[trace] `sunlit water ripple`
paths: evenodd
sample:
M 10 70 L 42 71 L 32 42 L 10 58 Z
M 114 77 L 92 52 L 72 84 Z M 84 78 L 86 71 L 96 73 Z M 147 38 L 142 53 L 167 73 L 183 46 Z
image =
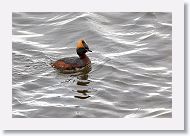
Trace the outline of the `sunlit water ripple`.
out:
M 13 63 L 12 68 L 12 114 L 14 118 L 103 118 L 130 118 L 157 117 L 168 118 L 172 117 L 172 22 L 171 13 L 145 13 L 141 12 L 133 13 L 100 13 L 69 13 L 23 13 L 13 13 L 12 32 L 12 59 Z M 76 56 L 76 40 L 84 37 L 93 53 L 87 53 L 92 62 L 92 69 L 90 73 L 86 74 L 63 74 L 53 69 L 49 64 L 53 61 L 65 57 Z

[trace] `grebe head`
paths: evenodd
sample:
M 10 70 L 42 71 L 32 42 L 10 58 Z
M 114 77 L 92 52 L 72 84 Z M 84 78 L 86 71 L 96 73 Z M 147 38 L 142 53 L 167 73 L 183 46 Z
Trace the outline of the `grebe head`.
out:
M 76 48 L 77 53 L 79 56 L 84 55 L 87 51 L 92 52 L 89 48 L 86 42 L 82 39 L 78 41 L 77 44 L 77 50 Z

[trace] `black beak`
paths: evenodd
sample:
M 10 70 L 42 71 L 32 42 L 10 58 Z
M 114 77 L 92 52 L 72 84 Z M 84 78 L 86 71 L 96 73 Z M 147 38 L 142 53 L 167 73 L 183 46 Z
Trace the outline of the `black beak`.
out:
M 86 42 L 83 43 L 83 44 L 86 50 L 90 52 L 92 52 L 89 48 Z
M 92 52 L 90 49 L 87 49 L 87 51 Z

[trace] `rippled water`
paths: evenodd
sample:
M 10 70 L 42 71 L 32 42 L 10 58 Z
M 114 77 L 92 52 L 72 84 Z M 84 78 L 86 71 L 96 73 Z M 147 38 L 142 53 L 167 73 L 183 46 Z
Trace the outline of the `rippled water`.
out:
M 142 12 L 104 13 L 81 13 L 77 12 L 73 13 L 34 13 L 22 13 L 20 12 L 12 14 L 12 72 L 12 117 L 17 118 L 81 118 L 110 118 L 114 117 L 118 118 L 131 117 L 135 118 L 150 117 L 161 117 L 168 118 L 172 117 L 172 17 L 171 13 L 146 13 Z M 78 39 L 84 38 L 93 52 L 87 54 L 92 62 L 92 70 L 87 74 L 64 74 L 57 71 L 50 66 L 51 62 L 64 57 L 77 56 L 75 47 Z

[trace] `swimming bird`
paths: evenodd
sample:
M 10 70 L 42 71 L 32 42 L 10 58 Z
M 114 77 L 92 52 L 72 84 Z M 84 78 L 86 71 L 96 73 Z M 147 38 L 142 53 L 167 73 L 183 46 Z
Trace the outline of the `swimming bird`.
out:
M 92 52 L 89 48 L 86 42 L 84 42 L 86 41 L 82 39 L 77 42 L 76 51 L 79 57 L 68 57 L 60 59 L 51 64 L 52 67 L 56 69 L 60 70 L 64 72 L 76 72 L 81 69 L 87 66 L 87 67 L 91 67 L 91 62 L 87 55 L 86 56 L 86 52 Z

